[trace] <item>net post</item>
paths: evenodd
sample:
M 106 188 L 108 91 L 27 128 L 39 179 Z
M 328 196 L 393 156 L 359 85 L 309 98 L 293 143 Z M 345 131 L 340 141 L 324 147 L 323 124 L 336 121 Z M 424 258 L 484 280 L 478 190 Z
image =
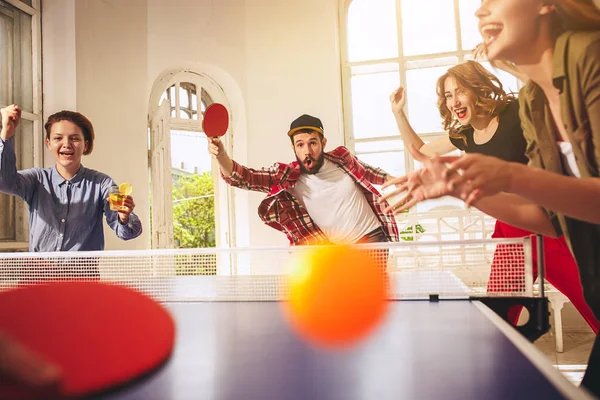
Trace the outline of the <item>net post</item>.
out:
M 536 239 L 537 263 L 539 280 L 540 294 L 541 298 L 545 297 L 545 268 L 544 247 L 544 243 L 543 236 L 539 234 L 536 234 L 537 241 Z
M 533 248 L 531 235 L 524 238 L 523 248 L 524 252 L 524 258 L 525 280 L 525 295 L 529 297 L 533 297 L 533 283 L 534 285 L 533 276 Z

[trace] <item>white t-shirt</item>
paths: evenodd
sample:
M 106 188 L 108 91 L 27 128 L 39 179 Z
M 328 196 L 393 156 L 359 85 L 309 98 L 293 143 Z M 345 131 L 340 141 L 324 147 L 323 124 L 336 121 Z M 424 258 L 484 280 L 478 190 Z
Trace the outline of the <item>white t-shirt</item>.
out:
M 571 143 L 564 141 L 559 141 L 558 144 L 564 164 L 566 169 L 569 174 L 576 177 L 581 178 L 581 175 L 575 159 Z
M 310 216 L 332 243 L 354 243 L 366 234 L 380 227 L 381 223 L 370 206 L 359 186 L 350 175 L 337 165 L 325 159 L 323 165 L 317 174 L 302 173 L 294 187 L 287 189 L 306 209 Z

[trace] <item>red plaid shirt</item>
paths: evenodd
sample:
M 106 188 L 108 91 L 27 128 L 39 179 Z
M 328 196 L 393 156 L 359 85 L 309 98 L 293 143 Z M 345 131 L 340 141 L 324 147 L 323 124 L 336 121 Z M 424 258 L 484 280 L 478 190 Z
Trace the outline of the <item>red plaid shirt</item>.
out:
M 259 216 L 265 224 L 286 234 L 291 244 L 296 245 L 320 244 L 328 241 L 327 237 L 311 218 L 306 210 L 286 189 L 293 187 L 296 183 L 301 173 L 300 166 L 296 160 L 290 164 L 276 163 L 272 167 L 258 170 L 245 167 L 234 161 L 233 171 L 230 177 L 225 177 L 221 174 L 225 181 L 232 186 L 244 189 L 268 193 L 257 209 Z M 372 186 L 383 184 L 387 175 L 385 171 L 371 166 L 359 160 L 344 147 L 340 146 L 332 151 L 324 154 L 328 160 L 338 165 L 358 183 L 369 204 L 378 218 L 389 241 L 399 241 L 399 236 L 393 212 L 384 213 L 383 210 L 388 204 L 379 204 L 375 201 L 382 195 Z

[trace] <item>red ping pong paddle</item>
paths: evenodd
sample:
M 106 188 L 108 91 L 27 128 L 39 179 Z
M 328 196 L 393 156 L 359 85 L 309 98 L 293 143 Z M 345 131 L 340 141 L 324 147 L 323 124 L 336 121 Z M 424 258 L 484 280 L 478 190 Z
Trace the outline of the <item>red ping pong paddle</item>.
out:
M 114 389 L 154 371 L 168 359 L 174 346 L 175 324 L 167 310 L 161 305 L 142 293 L 119 285 L 96 282 L 71 281 L 34 285 L 0 292 L 0 331 L 16 341 L 34 355 L 57 366 L 61 373 L 61 381 L 51 389 L 52 393 L 41 392 L 7 376 L 0 377 L 0 398 L 20 399 L 55 398 L 68 398 L 92 395 Z M 4 359 L 0 353 L 0 362 Z
M 203 119 L 203 129 L 207 137 L 221 137 L 226 133 L 229 125 L 229 115 L 227 109 L 221 103 L 213 103 L 205 111 Z

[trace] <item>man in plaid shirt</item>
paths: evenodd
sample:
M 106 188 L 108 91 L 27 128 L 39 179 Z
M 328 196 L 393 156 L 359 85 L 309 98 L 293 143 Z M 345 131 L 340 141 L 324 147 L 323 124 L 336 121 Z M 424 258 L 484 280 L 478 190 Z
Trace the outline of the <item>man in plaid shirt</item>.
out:
M 258 208 L 259 216 L 264 223 L 286 234 L 292 245 L 359 243 L 398 241 L 398 232 L 393 212 L 383 213 L 388 204 L 378 204 L 376 200 L 382 195 L 372 185 L 382 185 L 385 181 L 394 178 L 381 169 L 373 167 L 359 160 L 344 147 L 339 147 L 330 152 L 325 152 L 326 139 L 320 119 L 304 114 L 292 122 L 288 135 L 291 139 L 297 160 L 289 164 L 277 163 L 270 167 L 257 170 L 240 165 L 228 156 L 220 139 L 212 138 L 209 142 L 209 151 L 217 160 L 220 166 L 221 175 L 228 184 L 239 188 L 268 193 Z

